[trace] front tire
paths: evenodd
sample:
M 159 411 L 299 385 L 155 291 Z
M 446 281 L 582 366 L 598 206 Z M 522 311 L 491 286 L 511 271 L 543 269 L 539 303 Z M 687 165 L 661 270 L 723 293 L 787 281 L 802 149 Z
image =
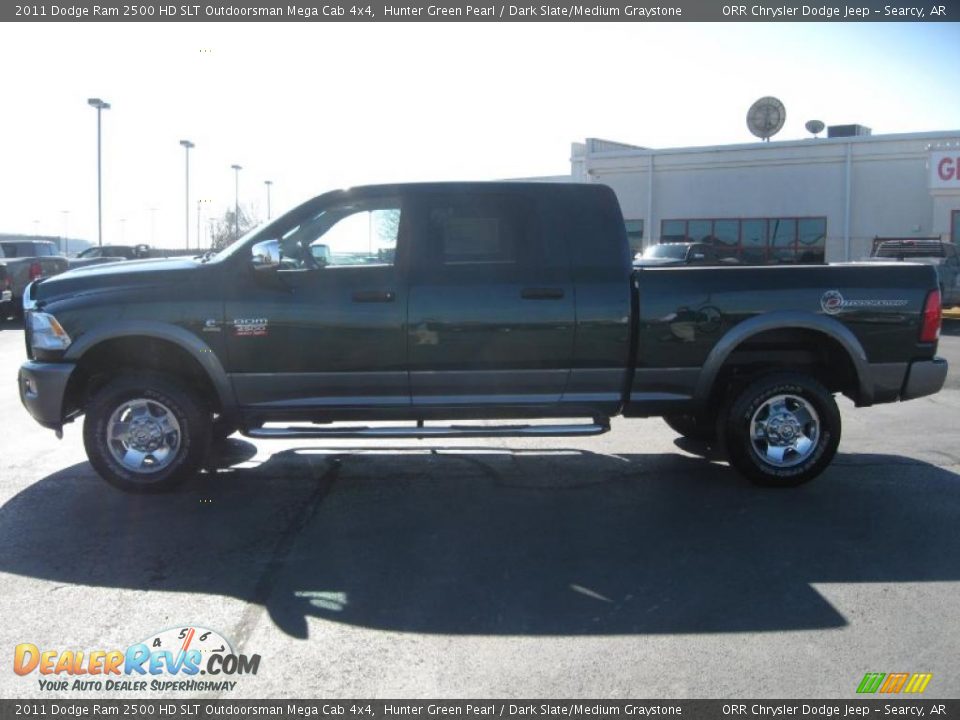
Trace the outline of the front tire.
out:
M 829 465 L 836 453 L 841 434 L 841 420 L 840 413 L 832 394 L 813 378 L 799 373 L 780 373 L 759 378 L 740 392 L 732 401 L 720 424 L 730 464 L 754 484 L 770 487 L 793 487 L 814 479 Z
M 129 373 L 120 376 L 96 392 L 86 409 L 83 436 L 88 459 L 101 477 L 122 491 L 142 493 L 168 491 L 192 476 L 201 468 L 210 443 L 210 419 L 205 407 L 173 379 L 160 375 L 144 373 Z

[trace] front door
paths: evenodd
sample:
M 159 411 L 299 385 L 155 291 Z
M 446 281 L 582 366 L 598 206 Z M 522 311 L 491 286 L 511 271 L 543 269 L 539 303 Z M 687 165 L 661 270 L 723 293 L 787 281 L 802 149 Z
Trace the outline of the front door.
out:
M 358 418 L 385 408 L 409 408 L 410 398 L 406 362 L 406 291 L 398 261 L 405 221 L 401 199 L 393 197 L 346 199 L 279 232 L 283 258 L 280 270 L 251 270 L 235 284 L 225 309 L 229 367 L 237 398 L 246 414 L 267 409 L 274 416 L 281 414 L 323 420 L 326 411 L 356 409 Z

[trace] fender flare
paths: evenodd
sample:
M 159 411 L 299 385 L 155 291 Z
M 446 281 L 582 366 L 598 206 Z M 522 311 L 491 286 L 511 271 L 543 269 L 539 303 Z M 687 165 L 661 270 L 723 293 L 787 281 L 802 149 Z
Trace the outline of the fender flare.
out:
M 694 394 L 694 401 L 701 406 L 706 406 L 719 372 L 731 354 L 746 340 L 760 333 L 771 330 L 800 329 L 820 332 L 838 343 L 845 351 L 852 363 L 857 377 L 859 392 L 858 404 L 872 404 L 873 388 L 869 380 L 871 375 L 867 356 L 861 344 L 852 331 L 836 319 L 802 311 L 775 311 L 752 317 L 737 324 L 721 337 L 705 360 Z
M 121 320 L 110 324 L 96 327 L 85 333 L 69 346 L 64 355 L 64 360 L 79 362 L 86 352 L 106 341 L 134 336 L 154 338 L 172 343 L 184 350 L 199 364 L 210 380 L 218 397 L 224 414 L 234 423 L 238 417 L 238 409 L 229 378 L 218 357 L 207 344 L 194 334 L 179 326 L 158 322 Z

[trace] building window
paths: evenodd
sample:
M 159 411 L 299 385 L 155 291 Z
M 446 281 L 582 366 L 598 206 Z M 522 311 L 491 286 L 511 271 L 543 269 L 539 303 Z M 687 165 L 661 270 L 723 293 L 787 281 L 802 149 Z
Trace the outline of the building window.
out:
M 627 236 L 632 255 L 643 251 L 644 220 L 640 219 L 638 220 L 625 220 L 625 226 Z
M 826 217 L 803 218 L 791 217 L 771 218 L 663 220 L 661 226 L 661 242 L 707 242 L 715 247 L 720 258 L 728 258 L 751 264 L 771 264 L 794 263 L 815 264 L 824 262 L 826 234 Z
M 804 218 L 798 220 L 798 229 L 797 258 L 799 263 L 823 263 L 826 237 L 826 218 Z
M 686 226 L 686 221 L 680 220 L 663 220 L 661 230 L 661 238 L 660 242 L 681 242 L 688 241 Z

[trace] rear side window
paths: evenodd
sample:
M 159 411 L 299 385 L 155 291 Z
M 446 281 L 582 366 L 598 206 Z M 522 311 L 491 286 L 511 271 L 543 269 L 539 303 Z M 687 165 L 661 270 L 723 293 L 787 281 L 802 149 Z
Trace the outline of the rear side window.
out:
M 533 252 L 530 235 L 532 204 L 522 198 L 501 196 L 455 197 L 433 200 L 426 208 L 426 236 L 433 259 L 446 266 L 483 265 L 513 265 L 524 262 Z

